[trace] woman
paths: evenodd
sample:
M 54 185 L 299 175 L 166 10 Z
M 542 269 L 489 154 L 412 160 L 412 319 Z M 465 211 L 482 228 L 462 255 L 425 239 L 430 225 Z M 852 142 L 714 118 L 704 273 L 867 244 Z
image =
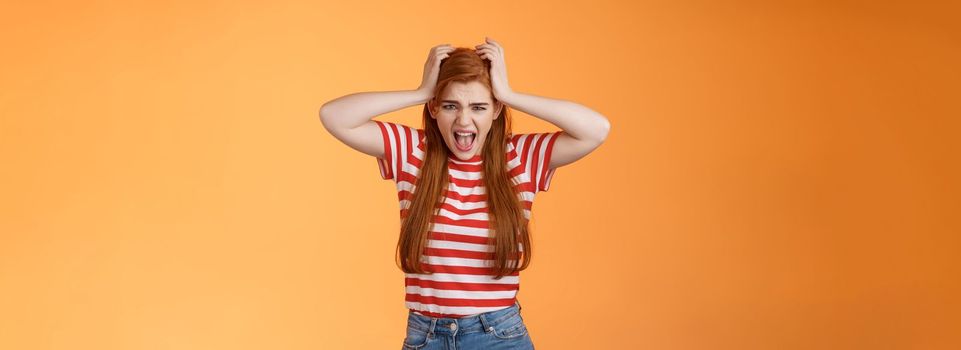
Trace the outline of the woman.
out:
M 404 349 L 533 349 L 531 338 L 523 321 L 516 295 L 519 289 L 519 272 L 530 265 L 532 248 L 528 223 L 535 193 L 548 190 L 555 169 L 586 156 L 606 139 L 610 122 L 602 115 L 577 103 L 514 92 L 508 85 L 502 46 L 490 38 L 473 49 L 440 45 L 432 48 L 424 68 L 423 82 L 416 90 L 354 93 L 328 102 L 320 108 L 322 125 L 337 139 L 359 151 L 376 157 L 383 178 L 395 180 L 400 204 L 401 230 L 397 248 L 400 268 L 405 272 L 406 306 L 409 312 Z M 509 106 L 557 125 L 562 131 L 515 135 L 511 133 Z M 423 129 L 371 119 L 376 116 L 416 104 L 423 104 Z

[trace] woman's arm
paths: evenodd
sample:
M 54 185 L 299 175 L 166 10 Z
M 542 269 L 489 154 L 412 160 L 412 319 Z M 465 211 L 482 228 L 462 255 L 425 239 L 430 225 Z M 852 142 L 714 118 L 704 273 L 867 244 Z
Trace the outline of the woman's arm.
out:
M 425 63 L 422 83 L 416 90 L 387 91 L 383 92 L 365 92 L 350 94 L 330 101 L 322 105 L 319 112 L 321 121 L 325 128 L 336 138 L 350 147 L 367 154 L 384 159 L 384 147 L 382 134 L 378 126 L 372 119 L 379 115 L 418 104 L 424 104 L 432 97 L 438 76 L 440 63 L 453 49 L 448 43 L 432 47 Z
M 600 144 L 605 140 L 610 128 L 610 123 L 604 116 L 587 107 L 571 101 L 557 99 L 510 91 L 500 100 L 511 107 L 549 122 L 564 130 L 565 134 L 576 140 Z
M 418 104 L 423 104 L 430 98 L 426 92 L 419 90 L 402 90 L 400 91 L 370 92 L 363 92 L 347 95 L 330 101 L 321 106 L 319 113 L 321 122 L 329 133 L 340 141 L 352 148 L 363 153 L 379 158 L 384 159 L 384 145 L 380 129 L 372 119 L 379 115 Z
M 369 121 L 376 116 L 418 104 L 425 104 L 430 97 L 426 92 L 418 90 L 400 90 L 398 91 L 370 92 L 363 92 L 346 95 L 330 101 L 322 105 L 320 111 L 321 120 L 327 129 L 340 130 L 356 128 Z
M 573 162 L 585 156 L 601 145 L 606 139 L 610 129 L 610 122 L 601 114 L 587 107 L 571 101 L 555 99 L 516 92 L 508 91 L 501 96 L 500 100 L 509 106 L 528 114 L 549 122 L 561 128 L 563 132 L 555 142 L 550 161 L 549 168 L 553 169 Z

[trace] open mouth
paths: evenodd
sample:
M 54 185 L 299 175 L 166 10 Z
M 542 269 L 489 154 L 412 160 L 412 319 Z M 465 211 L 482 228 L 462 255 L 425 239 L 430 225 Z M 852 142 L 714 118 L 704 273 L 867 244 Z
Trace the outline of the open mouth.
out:
M 464 151 L 468 151 L 472 149 L 476 138 L 476 133 L 472 132 L 454 132 L 455 143 L 459 150 Z

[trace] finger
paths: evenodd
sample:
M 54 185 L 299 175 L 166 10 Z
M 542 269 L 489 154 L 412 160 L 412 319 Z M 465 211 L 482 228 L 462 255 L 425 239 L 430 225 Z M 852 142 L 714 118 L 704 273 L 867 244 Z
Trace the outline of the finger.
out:
M 483 47 L 484 49 L 488 49 L 492 51 L 493 52 L 500 52 L 500 48 L 497 47 L 489 44 L 485 44 Z
M 491 44 L 491 47 L 496 50 L 502 53 L 503 49 L 499 44 Z
M 436 46 L 431 49 L 431 52 L 436 52 L 440 51 L 445 50 L 451 47 L 450 45 L 446 44 L 442 45 Z

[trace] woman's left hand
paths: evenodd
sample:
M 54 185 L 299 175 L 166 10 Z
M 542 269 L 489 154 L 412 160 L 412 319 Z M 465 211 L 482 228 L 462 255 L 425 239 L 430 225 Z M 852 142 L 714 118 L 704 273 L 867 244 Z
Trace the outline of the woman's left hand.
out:
M 489 60 L 491 64 L 490 73 L 494 98 L 500 101 L 506 98 L 512 91 L 508 84 L 503 49 L 499 43 L 488 37 L 484 37 L 487 43 L 475 46 L 475 51 L 483 58 Z

